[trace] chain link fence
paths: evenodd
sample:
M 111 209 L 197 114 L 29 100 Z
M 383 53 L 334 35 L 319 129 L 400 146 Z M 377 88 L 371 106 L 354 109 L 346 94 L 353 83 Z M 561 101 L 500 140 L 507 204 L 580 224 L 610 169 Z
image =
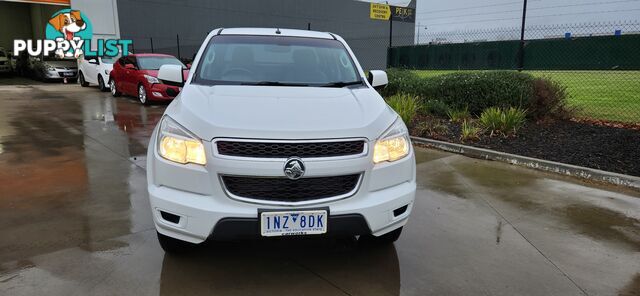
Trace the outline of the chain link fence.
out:
M 179 58 L 185 62 L 191 62 L 206 37 L 206 34 L 200 39 L 186 38 L 178 34 L 174 37 L 129 35 L 122 35 L 122 39 L 129 39 L 133 41 L 133 45 L 131 49 L 131 53 L 158 53 L 169 54 Z M 384 69 L 387 67 L 388 51 L 390 39 L 387 31 L 379 32 L 375 34 L 362 35 L 345 30 L 344 32 L 332 32 L 340 35 L 345 39 L 365 70 Z M 402 34 L 394 34 L 391 41 L 393 45 L 413 45 L 416 37 L 412 34 L 408 35 Z M 313 30 L 323 31 L 324 28 L 320 27 Z
M 602 121 L 640 123 L 640 21 L 612 23 L 590 23 L 544 26 L 528 26 L 525 31 L 525 40 L 521 48 L 520 27 L 462 31 L 432 32 L 421 30 L 420 34 L 400 34 L 396 31 L 389 37 L 389 30 L 374 32 L 367 35 L 338 32 L 347 41 L 365 70 L 382 69 L 389 67 L 415 69 L 421 76 L 426 77 L 460 71 L 493 70 L 522 70 L 535 76 L 553 79 L 565 85 L 570 96 L 570 104 L 577 108 L 577 117 Z M 133 53 L 150 52 L 171 54 L 189 63 L 204 39 L 183 38 L 179 34 L 174 37 L 122 36 L 134 41 Z M 313 28 L 320 31 L 324 28 Z
M 570 104 L 577 108 L 577 117 L 596 120 L 636 123 L 640 122 L 640 21 L 613 23 L 592 23 L 546 26 L 530 26 L 526 28 L 523 46 L 520 41 L 520 28 L 505 28 L 486 30 L 477 30 L 442 32 L 423 32 L 415 37 L 413 44 L 394 44 L 388 53 L 387 59 L 388 67 L 408 68 L 417 70 L 419 74 L 425 77 L 459 71 L 486 70 L 521 70 L 536 76 L 547 77 L 565 85 L 570 96 Z M 406 41 L 400 36 L 394 36 L 394 39 Z

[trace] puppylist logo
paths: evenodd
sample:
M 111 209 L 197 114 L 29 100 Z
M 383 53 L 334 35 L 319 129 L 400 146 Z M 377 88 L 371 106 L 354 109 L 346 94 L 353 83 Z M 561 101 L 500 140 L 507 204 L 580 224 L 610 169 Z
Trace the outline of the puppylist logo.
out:
M 119 39 L 96 39 L 93 45 L 93 28 L 89 18 L 79 10 L 63 9 L 52 15 L 46 24 L 45 33 L 46 40 L 14 40 L 14 53 L 18 54 L 25 50 L 30 56 L 47 56 L 54 55 L 59 58 L 68 57 L 73 57 L 77 58 L 84 54 L 89 55 L 107 57 L 113 57 L 117 56 L 121 53 L 126 57 L 133 40 Z

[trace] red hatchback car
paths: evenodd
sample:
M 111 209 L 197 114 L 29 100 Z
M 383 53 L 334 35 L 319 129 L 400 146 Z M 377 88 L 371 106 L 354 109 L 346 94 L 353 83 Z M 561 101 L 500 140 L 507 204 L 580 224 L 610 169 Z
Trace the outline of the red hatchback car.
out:
M 110 89 L 113 96 L 128 95 L 137 97 L 142 104 L 149 104 L 150 101 L 165 101 L 172 100 L 181 90 L 180 86 L 164 84 L 157 78 L 158 71 L 161 66 L 166 64 L 183 66 L 183 77 L 186 81 L 188 74 L 188 67 L 176 58 L 174 56 L 162 54 L 131 54 L 120 58 L 113 66 L 113 69 L 110 74 Z

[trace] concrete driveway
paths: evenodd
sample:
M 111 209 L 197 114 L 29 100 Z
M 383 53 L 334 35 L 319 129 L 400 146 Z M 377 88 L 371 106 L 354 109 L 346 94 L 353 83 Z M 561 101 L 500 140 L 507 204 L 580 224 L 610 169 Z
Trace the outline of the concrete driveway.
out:
M 417 148 L 419 186 L 413 215 L 400 240 L 393 246 L 359 244 L 352 240 L 327 240 L 307 239 L 233 242 L 205 245 L 187 256 L 165 256 L 156 240 L 146 193 L 145 153 L 149 135 L 162 114 L 164 106 L 143 107 L 130 98 L 114 98 L 93 88 L 81 88 L 76 85 L 44 84 L 31 86 L 0 86 L 0 295 L 271 295 L 530 295 L 640 295 L 640 194 L 614 187 L 606 187 L 500 163 L 477 160 L 432 150 Z

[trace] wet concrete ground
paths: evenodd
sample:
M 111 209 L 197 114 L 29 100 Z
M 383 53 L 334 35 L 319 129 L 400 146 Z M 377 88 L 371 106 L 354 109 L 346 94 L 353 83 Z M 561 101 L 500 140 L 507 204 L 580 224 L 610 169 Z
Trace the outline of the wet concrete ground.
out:
M 227 294 L 350 295 L 640 295 L 640 194 L 614 187 L 587 184 L 576 180 L 499 163 L 477 160 L 438 151 L 419 149 L 417 153 L 419 186 L 413 215 L 400 240 L 394 246 L 374 246 L 347 240 L 248 241 L 206 245 L 184 257 L 165 256 L 156 240 L 145 188 L 144 154 L 150 133 L 163 112 L 164 106 L 143 107 L 130 98 L 114 98 L 93 88 L 81 88 L 75 85 L 43 84 L 30 86 L 0 86 L 0 295 L 223 295 Z

